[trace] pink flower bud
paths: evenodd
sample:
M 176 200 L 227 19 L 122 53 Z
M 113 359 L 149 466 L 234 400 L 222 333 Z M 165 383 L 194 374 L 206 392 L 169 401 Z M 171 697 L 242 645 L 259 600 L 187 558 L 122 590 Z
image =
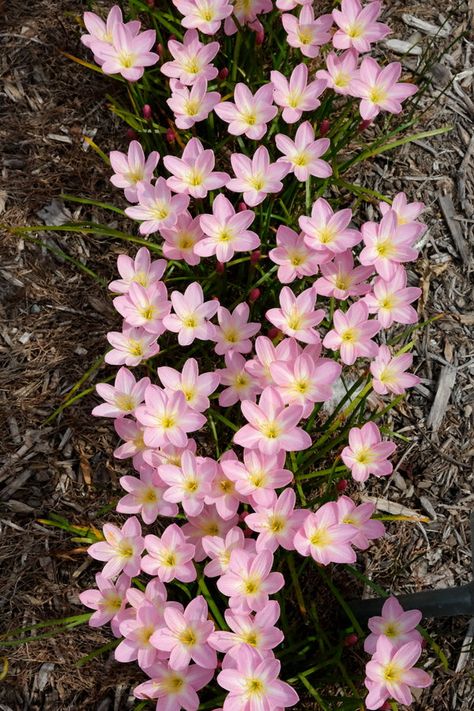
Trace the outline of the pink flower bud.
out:
M 155 6 L 155 0 L 145 0 L 149 8 L 153 9 Z
M 391 711 L 391 707 L 392 708 L 389 702 L 387 701 L 380 707 L 380 711 Z
M 331 125 L 329 120 L 324 118 L 321 122 L 319 129 L 320 136 L 324 137 L 325 136 L 326 136 L 329 131 Z
M 250 262 L 251 264 L 255 264 L 258 263 L 261 257 L 261 253 L 260 250 L 253 250 L 255 251 L 251 252 L 250 258 Z
M 364 131 L 367 127 L 371 125 L 372 121 L 373 120 L 363 120 L 359 125 L 357 129 L 357 132 L 360 133 Z
M 255 41 L 257 46 L 261 46 L 263 44 L 265 35 L 263 30 L 259 30 L 258 32 L 257 30 L 255 37 Z
M 267 334 L 270 339 L 273 340 L 278 337 L 281 333 L 280 329 L 276 328 L 278 327 L 273 327 L 268 330 Z
M 222 81 L 228 78 L 229 74 L 229 71 L 227 67 L 223 67 L 219 72 L 218 77 L 218 79 Z
M 221 275 L 224 274 L 225 270 L 225 264 L 219 261 L 217 261 L 216 264 L 216 272 Z
M 336 488 L 339 493 L 341 493 L 345 491 L 347 489 L 348 483 L 346 479 L 340 479 L 336 484 Z
M 138 137 L 138 135 L 134 129 L 130 128 L 126 130 L 126 136 L 131 140 L 136 140 Z
M 248 516 L 248 512 L 244 511 L 239 514 L 239 520 L 240 522 L 244 522 L 247 516 Z
M 244 211 L 248 209 L 248 207 L 246 203 L 242 201 L 243 202 L 238 203 L 237 210 L 238 211 Z
M 343 641 L 344 646 L 348 647 L 353 646 L 358 643 L 358 636 L 353 633 L 346 636 Z
M 256 288 L 254 288 L 249 292 L 249 296 L 248 299 L 250 303 L 253 303 L 260 297 L 261 293 L 260 289 Z
M 166 132 L 165 137 L 166 135 L 166 141 L 171 144 L 175 142 L 176 138 L 176 135 L 173 129 L 171 128 L 169 128 Z
M 162 58 L 164 53 L 164 48 L 162 44 L 161 43 L 157 43 L 156 47 L 156 51 L 158 54 L 160 58 Z
M 152 109 L 150 105 L 149 104 L 145 104 L 142 109 L 143 117 L 146 120 L 151 120 L 152 118 Z

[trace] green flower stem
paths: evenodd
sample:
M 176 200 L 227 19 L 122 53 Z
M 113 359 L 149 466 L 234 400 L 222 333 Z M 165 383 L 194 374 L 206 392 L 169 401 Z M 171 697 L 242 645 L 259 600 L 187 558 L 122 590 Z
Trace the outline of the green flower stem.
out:
M 208 588 L 203 575 L 200 575 L 198 579 L 198 586 L 204 597 L 216 621 L 219 625 L 221 630 L 228 630 L 228 627 L 221 613 Z
M 303 674 L 298 674 L 298 678 L 303 684 L 309 692 L 318 703 L 320 707 L 323 711 L 331 711 L 330 707 L 325 704 L 322 699 L 318 692 L 311 684 L 306 678 Z
M 325 583 L 332 593 L 350 620 L 355 630 L 359 637 L 363 638 L 366 635 L 347 602 L 332 581 L 330 577 L 322 567 L 318 565 L 318 571 Z

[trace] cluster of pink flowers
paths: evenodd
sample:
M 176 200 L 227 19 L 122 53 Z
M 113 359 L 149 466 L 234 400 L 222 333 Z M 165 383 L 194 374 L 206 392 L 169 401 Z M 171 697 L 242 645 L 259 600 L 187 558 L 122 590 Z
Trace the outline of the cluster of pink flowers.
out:
M 115 309 L 123 319 L 122 331 L 109 331 L 106 363 L 120 366 L 114 384 L 99 383 L 97 391 L 103 401 L 92 414 L 112 418 L 121 443 L 114 453 L 116 459 L 130 459 L 135 474 L 121 477 L 122 495 L 115 510 L 130 517 L 123 526 L 104 524 L 103 539 L 90 546 L 89 555 L 105 564 L 96 578 L 97 589 L 82 592 L 81 602 L 93 609 L 90 625 L 109 624 L 120 641 L 114 655 L 121 662 L 136 661 L 148 678 L 133 691 L 139 699 L 157 699 L 157 711 L 197 711 L 198 693 L 214 678 L 226 693 L 223 711 L 281 711 L 298 703 L 297 693 L 280 678 L 280 663 L 274 654 L 285 635 L 277 626 L 281 605 L 270 598 L 285 586 L 284 576 L 273 569 L 280 549 L 313 558 L 319 565 L 356 562 L 357 552 L 384 535 L 384 525 L 374 517 L 375 506 L 342 496 L 313 510 L 297 499 L 293 484 L 298 473 L 293 453 L 312 449 L 312 416 L 317 406 L 332 400 L 345 366 L 357 366 L 369 373 L 368 382 L 378 395 L 401 394 L 420 380 L 408 371 L 413 356 L 391 351 L 383 332 L 394 324 L 415 324 L 419 316 L 412 305 L 421 289 L 409 286 L 405 264 L 417 258 L 416 244 L 425 227 L 418 219 L 424 205 L 409 202 L 403 193 L 379 205 L 380 218 L 354 226 L 352 209 L 335 209 L 320 196 L 290 226 L 279 223 L 273 245 L 261 226 L 262 203 L 278 199 L 286 181 L 311 187 L 311 179 L 331 179 L 330 139 L 317 133 L 310 118 L 329 92 L 360 98 L 360 116 L 369 122 L 381 111 L 400 113 L 402 101 L 416 91 L 415 85 L 398 82 L 402 68 L 397 62 L 382 68 L 370 57 L 358 58 L 390 30 L 378 20 L 382 3 L 345 0 L 331 14 L 316 18 L 308 0 L 276 0 L 288 44 L 303 56 L 288 76 L 277 70 L 255 91 L 241 80 L 224 99 L 217 90 L 219 42 L 206 40 L 222 29 L 227 36 L 250 29 L 263 41 L 263 16 L 274 10 L 270 0 L 172 0 L 185 30 L 182 40 L 168 40 L 169 60 L 159 66 L 171 89 L 167 103 L 180 137 L 181 155 L 146 154 L 139 142 L 133 139 L 126 153 L 111 151 L 112 183 L 125 191 L 127 217 L 140 222 L 139 233 L 160 245 L 163 258 L 153 260 L 147 247 L 140 248 L 134 258 L 120 254 L 117 264 L 120 277 L 110 284 Z M 267 335 L 259 335 L 263 323 L 251 320 L 251 305 L 260 298 L 260 291 L 232 307 L 216 298 L 206 282 L 190 281 L 181 289 L 168 290 L 167 273 L 171 260 L 193 268 L 210 256 L 222 271 L 234 262 L 258 261 L 265 247 L 280 284 L 279 303 L 266 310 Z M 417 634 L 393 606 L 383 612 L 387 620 L 397 614 L 398 626 L 375 622 L 366 649 L 375 655 L 367 668 L 368 708 L 380 708 L 388 697 L 407 703 L 410 686 L 423 686 L 423 679 L 411 669 L 421 650 Z M 144 67 L 156 63 L 154 30 L 140 33 L 139 22 L 123 23 L 121 11 L 114 6 L 105 23 L 92 13 L 84 13 L 89 34 L 82 38 L 105 73 L 119 73 L 130 82 L 140 79 Z M 391 474 L 395 443 L 384 441 L 377 425 L 371 420 L 349 429 L 348 444 L 337 452 L 357 483 Z M 233 442 L 219 443 L 222 454 L 212 459 L 193 435 L 213 420 L 211 399 L 223 409 L 238 404 Z M 147 377 L 136 378 L 131 369 L 160 354 L 164 338 L 184 348 L 210 343 L 215 355 L 208 372 L 194 356 L 156 367 L 158 382 L 152 382 L 153 366 L 148 362 Z M 227 599 L 224 630 L 201 594 L 185 606 L 168 598 L 167 583 L 198 583 L 213 577 L 218 591 Z M 196 123 L 216 118 L 244 152 L 231 152 L 227 173 L 219 169 L 222 157 L 196 136 Z M 334 50 L 326 54 L 324 67 L 311 76 L 304 57 L 315 58 L 330 41 Z M 162 518 L 175 519 L 160 532 L 155 523 Z M 148 575 L 143 592 L 131 579 Z M 286 133 L 273 133 L 279 118 L 287 125 Z M 268 144 L 255 146 L 266 135 Z

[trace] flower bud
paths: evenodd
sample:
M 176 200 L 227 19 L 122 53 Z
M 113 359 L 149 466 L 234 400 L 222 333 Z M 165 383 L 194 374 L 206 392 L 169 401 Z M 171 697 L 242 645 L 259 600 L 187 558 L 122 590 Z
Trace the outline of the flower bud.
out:
M 128 128 L 126 132 L 126 136 L 131 140 L 136 140 L 138 137 L 138 135 L 134 129 L 130 128 Z
M 251 252 L 250 258 L 250 262 L 251 264 L 255 264 L 258 263 L 261 257 L 261 253 L 260 250 L 253 250 L 255 251 Z
M 152 9 L 155 7 L 155 0 L 145 0 L 148 7 Z
M 267 334 L 270 339 L 273 340 L 278 337 L 281 333 L 280 329 L 276 328 L 277 327 L 273 327 L 268 330 Z
M 249 296 L 248 299 L 250 303 L 254 303 L 260 297 L 261 293 L 260 289 L 256 288 L 254 288 L 249 292 Z
M 348 647 L 353 646 L 358 643 L 358 636 L 353 633 L 346 636 L 343 641 L 344 646 Z
M 176 138 L 176 135 L 173 129 L 171 128 L 170 128 L 166 131 L 165 138 L 166 136 L 166 141 L 171 144 L 175 142 Z
M 219 72 L 218 77 L 218 79 L 222 81 L 228 78 L 229 74 L 229 71 L 227 67 L 223 67 Z
M 373 120 L 363 120 L 359 125 L 357 129 L 357 132 L 360 133 L 364 131 L 367 127 L 371 125 L 372 121 Z
M 248 208 L 247 204 L 245 202 L 241 201 L 237 206 L 237 211 L 239 211 L 239 212 L 247 210 Z
M 225 264 L 219 261 L 217 261 L 216 264 L 216 273 L 223 275 L 225 271 Z
M 345 491 L 347 489 L 348 483 L 346 479 L 340 479 L 336 484 L 336 488 L 339 493 L 341 493 Z
M 321 122 L 319 129 L 320 136 L 324 137 L 325 136 L 326 136 L 329 131 L 331 125 L 329 120 L 324 118 Z
M 380 707 L 380 711 L 391 711 L 392 707 L 391 704 L 387 701 L 385 701 L 383 705 Z
M 261 46 L 263 44 L 265 35 L 264 32 L 263 28 L 262 30 L 258 30 L 255 35 L 255 42 L 257 46 Z
M 149 104 L 145 104 L 142 109 L 143 117 L 146 120 L 151 120 L 152 118 L 152 109 L 150 105 Z
M 164 48 L 162 44 L 161 43 L 157 43 L 156 46 L 156 51 L 158 54 L 160 58 L 162 58 L 164 54 Z

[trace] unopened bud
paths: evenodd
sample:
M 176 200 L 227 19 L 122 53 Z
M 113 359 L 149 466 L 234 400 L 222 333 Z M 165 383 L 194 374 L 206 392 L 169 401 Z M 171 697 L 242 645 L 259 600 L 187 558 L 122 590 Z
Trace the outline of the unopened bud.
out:
M 278 337 L 281 333 L 280 329 L 276 328 L 277 327 L 273 327 L 268 330 L 267 334 L 270 339 L 273 340 Z
M 385 701 L 383 705 L 380 707 L 380 711 L 391 711 L 392 707 L 391 704 L 387 701 Z
M 263 29 L 257 31 L 255 37 L 255 41 L 257 46 L 261 46 L 263 44 L 265 36 Z
M 131 140 L 136 140 L 138 137 L 138 135 L 134 129 L 130 128 L 128 128 L 126 132 L 127 138 L 129 138 Z
M 164 53 L 164 48 L 162 44 L 161 43 L 157 43 L 156 46 L 156 51 L 158 54 L 160 58 L 162 58 Z
M 255 250 L 251 252 L 250 258 L 250 262 L 251 264 L 255 264 L 258 263 L 261 257 L 261 253 L 260 250 Z
M 260 297 L 261 293 L 260 289 L 256 288 L 253 288 L 249 293 L 249 297 L 248 299 L 250 303 L 253 303 Z
M 176 138 L 176 135 L 173 129 L 171 128 L 170 128 L 166 131 L 165 138 L 166 136 L 166 141 L 171 144 L 175 142 Z
M 237 211 L 241 212 L 247 210 L 248 208 L 247 204 L 245 202 L 241 201 L 239 204 L 238 202 Z
M 146 3 L 149 8 L 153 9 L 155 6 L 155 0 L 146 0 Z
M 324 118 L 321 122 L 319 129 L 320 136 L 326 136 L 330 129 L 331 124 L 329 120 Z
M 348 483 L 346 479 L 340 479 L 336 484 L 336 488 L 339 493 L 341 493 L 345 491 L 347 489 Z
M 353 646 L 358 643 L 358 636 L 353 633 L 346 636 L 343 642 L 344 646 L 348 647 Z
M 359 133 L 363 132 L 366 128 L 370 126 L 372 122 L 372 120 L 363 120 L 359 125 L 357 129 L 357 130 Z
M 229 74 L 229 71 L 227 67 L 223 67 L 219 72 L 218 77 L 218 79 L 222 81 L 228 78 Z
M 221 275 L 224 274 L 225 268 L 225 264 L 219 261 L 217 261 L 216 266 L 216 272 Z
M 151 120 L 152 118 L 152 109 L 150 105 L 149 104 L 145 104 L 142 109 L 143 117 L 146 120 Z

